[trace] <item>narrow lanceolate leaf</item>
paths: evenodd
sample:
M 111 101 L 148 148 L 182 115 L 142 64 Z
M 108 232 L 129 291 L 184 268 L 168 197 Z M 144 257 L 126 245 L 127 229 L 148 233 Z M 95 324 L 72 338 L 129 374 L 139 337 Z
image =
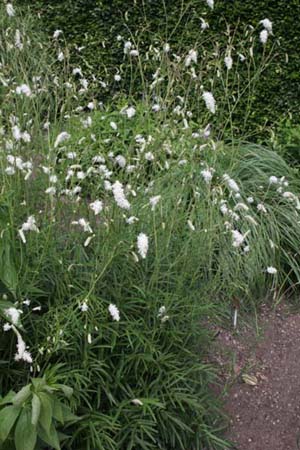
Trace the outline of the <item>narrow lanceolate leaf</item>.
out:
M 32 425 L 36 426 L 38 422 L 40 416 L 41 406 L 41 402 L 39 398 L 36 394 L 33 394 L 32 403 L 32 412 L 31 421 Z
M 36 445 L 37 437 L 37 431 L 35 426 L 31 422 L 31 412 L 27 409 L 23 408 L 23 409 L 17 422 L 15 430 L 15 442 L 16 450 L 34 450 Z
M 21 410 L 21 408 L 16 406 L 11 405 L 6 407 L 0 411 L 0 443 L 3 443 L 7 438 Z
M 1 230 L 0 249 L 0 279 L 15 296 L 18 279 L 16 265 L 14 259 L 13 249 L 12 242 L 12 237 L 11 233 L 7 228 L 7 217 L 9 217 L 8 211 L 7 207 L 2 205 L 0 208 L 0 226 Z

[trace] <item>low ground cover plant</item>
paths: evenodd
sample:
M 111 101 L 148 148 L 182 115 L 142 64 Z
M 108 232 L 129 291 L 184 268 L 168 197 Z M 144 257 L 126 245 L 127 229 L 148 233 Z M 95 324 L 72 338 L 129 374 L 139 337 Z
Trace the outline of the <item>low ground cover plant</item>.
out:
M 42 448 L 45 443 L 55 448 L 84 449 L 223 449 L 229 446 L 221 437 L 221 408 L 210 386 L 216 381 L 216 370 L 207 362 L 210 334 L 208 323 L 214 323 L 237 307 L 246 308 L 271 292 L 277 301 L 284 289 L 298 283 L 299 183 L 296 173 L 278 154 L 264 147 L 222 138 L 221 128 L 213 124 L 220 109 L 222 124 L 230 124 L 232 111 L 229 76 L 233 61 L 230 53 L 225 54 L 225 99 L 218 99 L 213 90 L 215 80 L 206 80 L 206 68 L 197 72 L 198 48 L 169 62 L 162 59 L 169 47 L 161 48 L 156 75 L 149 80 L 144 74 L 139 51 L 130 40 L 124 42 L 125 56 L 130 58 L 125 69 L 139 74 L 144 81 L 144 99 L 126 96 L 122 90 L 106 103 L 94 99 L 95 89 L 109 89 L 103 80 L 85 78 L 81 68 L 69 66 L 68 49 L 61 40 L 62 30 L 57 30 L 49 43 L 37 28 L 37 21 L 6 3 L 1 16 L 1 137 L 0 273 L 1 287 L 0 394 L 4 399 L 0 413 L 15 406 L 13 392 L 29 393 L 22 414 L 37 430 L 20 446 L 17 413 L 0 437 L 16 450 Z M 37 386 L 46 390 L 52 414 L 47 422 L 40 407 L 44 393 L 36 392 Z M 264 45 L 271 24 L 266 21 L 255 45 Z M 59 403 L 66 417 L 57 412 L 58 389 L 73 395 L 66 401 L 61 395 Z M 198 114 L 188 109 L 190 95 L 197 96 Z M 112 77 L 117 84 L 122 78 L 121 70 Z M 221 63 L 218 59 L 214 72 L 218 78 Z M 163 67 L 171 72 L 160 80 Z M 195 87 L 187 88 L 195 77 Z M 227 113 L 220 105 L 228 103 Z

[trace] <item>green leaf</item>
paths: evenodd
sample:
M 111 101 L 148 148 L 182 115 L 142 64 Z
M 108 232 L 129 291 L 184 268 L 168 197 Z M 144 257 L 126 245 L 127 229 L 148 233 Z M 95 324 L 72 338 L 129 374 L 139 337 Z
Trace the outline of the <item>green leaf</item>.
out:
M 38 427 L 38 435 L 42 441 L 51 446 L 55 449 L 58 450 L 60 450 L 60 445 L 58 435 L 56 430 L 53 424 L 52 424 L 50 428 L 50 429 L 49 433 L 46 433 L 46 432 L 42 427 Z
M 15 442 L 16 450 L 34 450 L 36 444 L 37 438 L 37 431 L 35 426 L 31 422 L 31 415 L 29 410 L 24 408 L 21 413 L 16 425 L 15 432 Z
M 30 397 L 31 393 L 31 385 L 26 385 L 13 397 L 12 402 L 14 405 L 19 406 L 20 406 Z
M 51 399 L 48 394 L 44 393 L 40 393 L 39 396 L 41 403 L 41 408 L 40 413 L 39 422 L 44 430 L 45 430 L 46 434 L 49 434 L 50 432 L 51 425 L 52 421 L 53 410 L 52 409 L 52 403 Z
M 11 405 L 6 407 L 0 411 L 0 441 L 3 443 L 7 438 L 22 408 Z
M 31 421 L 32 425 L 36 426 L 38 422 L 40 416 L 41 406 L 41 402 L 39 398 L 36 394 L 33 394 L 32 403 L 32 412 Z
M 36 391 L 40 391 L 41 390 L 46 386 L 46 382 L 44 378 L 33 378 L 32 381 L 32 385 L 34 386 L 34 390 Z
M 9 391 L 7 395 L 0 400 L 0 406 L 1 406 L 12 403 L 12 401 L 13 397 L 17 394 L 13 391 Z
M 63 404 L 61 404 L 62 408 L 63 415 L 64 419 L 64 422 L 72 422 L 80 420 L 80 417 L 77 416 L 72 413 L 69 407 Z
M 10 231 L 7 227 L 7 219 L 9 216 L 8 207 L 5 205 L 1 205 L 0 210 L 0 227 L 1 231 L 0 248 L 0 279 L 13 294 L 15 297 L 18 280 L 16 265 L 14 261 L 13 252 L 12 239 L 12 235 Z
M 67 398 L 70 398 L 73 394 L 73 388 L 70 387 L 62 384 L 56 384 L 56 387 L 62 390 L 64 394 Z
M 63 411 L 62 404 L 58 399 L 54 399 L 53 406 L 53 417 L 58 421 L 63 424 L 64 422 L 64 416 Z

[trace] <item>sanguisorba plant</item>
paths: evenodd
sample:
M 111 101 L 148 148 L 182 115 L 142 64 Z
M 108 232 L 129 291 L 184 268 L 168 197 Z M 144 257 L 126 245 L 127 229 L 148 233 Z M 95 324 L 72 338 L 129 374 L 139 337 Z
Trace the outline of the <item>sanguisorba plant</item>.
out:
M 218 108 L 218 99 L 207 86 L 201 96 L 204 114 L 194 119 L 188 111 L 181 114 L 168 109 L 145 101 L 136 102 L 121 95 L 105 106 L 94 99 L 80 67 L 69 68 L 67 53 L 60 40 L 62 33 L 59 29 L 53 35 L 54 58 L 47 40 L 35 31 L 39 25 L 29 16 L 23 16 L 8 2 L 1 17 L 1 95 L 5 103 L 1 112 L 1 234 L 0 259 L 1 299 L 0 382 L 1 395 L 16 391 L 54 371 L 60 382 L 75 390 L 70 405 L 80 418 L 69 437 L 61 440 L 62 448 L 96 450 L 207 449 L 226 448 L 226 443 L 218 437 L 220 410 L 210 388 L 216 373 L 206 361 L 209 337 L 206 327 L 208 320 L 216 320 L 225 303 L 237 297 L 242 303 L 276 289 L 284 282 L 299 280 L 298 247 L 299 225 L 299 184 L 293 172 L 278 155 L 264 148 L 223 143 L 214 139 L 214 132 L 206 122 L 206 114 L 214 115 Z M 198 64 L 194 49 L 187 55 L 182 70 Z M 132 59 L 140 54 L 127 44 Z M 151 98 L 153 87 L 149 86 L 144 98 Z M 55 446 L 39 435 L 49 445 Z

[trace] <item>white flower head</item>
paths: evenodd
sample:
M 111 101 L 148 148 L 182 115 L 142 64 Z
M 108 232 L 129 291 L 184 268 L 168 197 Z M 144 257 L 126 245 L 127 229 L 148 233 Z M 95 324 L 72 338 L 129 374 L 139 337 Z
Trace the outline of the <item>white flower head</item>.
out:
M 21 134 L 21 138 L 24 142 L 29 143 L 31 141 L 31 137 L 29 133 L 26 131 L 25 131 Z
M 86 312 L 89 308 L 86 299 L 79 307 L 79 308 L 82 312 Z
M 166 308 L 165 306 L 161 306 L 159 309 L 159 311 L 157 317 L 159 318 L 166 314 Z
M 22 133 L 20 129 L 17 125 L 16 125 L 12 127 L 12 134 L 14 138 L 16 141 L 20 141 L 22 138 Z
M 202 18 L 200 18 L 201 22 L 201 30 L 203 31 L 209 28 L 209 24 Z
M 154 161 L 155 157 L 154 159 L 154 156 L 152 152 L 146 152 L 145 154 L 145 158 L 146 160 L 152 162 L 150 161 Z
M 135 398 L 136 399 L 132 399 L 131 401 L 134 405 L 139 406 L 143 406 L 143 402 L 139 399 Z
M 19 95 L 23 94 L 24 95 L 28 97 L 30 97 L 32 94 L 32 92 L 29 86 L 25 84 L 22 84 L 16 88 L 16 93 Z
M 36 221 L 33 215 L 28 217 L 27 221 L 23 223 L 21 227 L 18 231 L 19 234 L 24 244 L 25 242 L 26 244 L 26 240 L 24 232 L 30 231 L 34 231 L 38 233 L 39 233 L 39 230 L 37 226 L 36 225 Z
M 130 55 L 131 56 L 135 57 L 139 56 L 139 51 L 136 49 L 132 49 L 132 51 L 131 49 L 129 53 Z
M 69 133 L 64 131 L 65 132 L 61 132 L 57 137 L 54 144 L 54 148 L 56 148 L 62 143 L 70 139 L 70 137 L 71 137 Z
M 109 312 L 111 316 L 114 321 L 120 321 L 120 315 L 119 310 L 115 304 L 110 304 L 108 308 Z
M 61 30 L 55 30 L 53 34 L 53 38 L 56 39 L 64 32 Z
M 154 196 L 150 198 L 149 202 L 151 206 L 151 210 L 154 211 L 156 206 L 160 200 L 161 199 L 161 195 L 156 195 L 158 196 Z
M 45 190 L 45 193 L 49 195 L 55 195 L 56 193 L 56 188 L 53 186 L 51 186 Z
M 138 218 L 134 216 L 131 216 L 125 219 L 125 220 L 127 224 L 131 225 L 140 220 Z
M 226 174 L 224 174 L 223 177 L 224 180 L 227 184 L 228 188 L 232 191 L 236 193 L 238 193 L 240 189 L 239 188 L 238 184 L 231 178 Z
M 248 211 L 249 209 L 249 208 L 245 203 L 241 202 L 240 202 L 236 204 L 234 208 L 234 211 Z
M 124 52 L 125 54 L 129 53 L 129 52 L 132 47 L 132 43 L 130 41 L 126 41 L 124 44 Z
M 165 43 L 163 47 L 163 49 L 164 53 L 168 53 L 170 50 L 170 44 L 169 43 Z
M 141 233 L 138 235 L 137 242 L 138 252 L 143 259 L 145 259 L 147 255 L 149 244 L 149 240 L 147 235 L 143 233 Z
M 257 210 L 260 212 L 267 213 L 267 210 L 265 206 L 263 206 L 265 205 L 261 203 L 257 205 Z
M 224 58 L 224 62 L 228 71 L 229 70 L 232 68 L 233 64 L 233 60 L 231 56 L 232 55 L 228 55 Z
M 15 327 L 14 325 L 12 328 L 15 333 L 17 337 L 17 352 L 15 356 L 15 360 L 18 361 L 22 360 L 28 363 L 32 363 L 32 357 L 30 353 L 26 350 L 26 345 L 21 335 Z
M 15 16 L 15 11 L 13 5 L 11 3 L 7 3 L 6 6 L 6 11 L 8 16 L 11 17 Z
M 208 169 L 205 169 L 201 171 L 201 174 L 204 179 L 204 182 L 205 180 L 206 184 L 209 184 L 210 183 L 213 177 L 213 173 L 212 171 Z
M 122 184 L 118 181 L 116 181 L 112 186 L 112 190 L 114 198 L 117 204 L 120 208 L 127 209 L 127 210 L 130 209 L 130 204 L 128 200 L 126 199 L 124 191 Z
M 20 32 L 17 28 L 15 35 L 15 47 L 19 49 L 20 50 L 24 49 L 23 48 L 22 37 Z
M 275 267 L 269 266 L 271 267 L 267 267 L 267 273 L 273 275 L 275 275 L 277 273 L 277 269 Z
M 115 158 L 116 163 L 120 166 L 118 167 L 124 168 L 126 165 L 126 158 L 122 155 L 117 155 Z
M 232 236 L 232 243 L 233 247 L 237 248 L 241 246 L 245 240 L 250 231 L 249 230 L 244 234 L 241 233 L 237 230 L 231 230 Z
M 21 313 L 22 315 L 22 311 L 15 308 L 16 307 L 11 307 L 9 308 L 4 310 L 5 315 L 10 318 L 11 322 L 15 325 L 18 325 L 20 318 Z
M 131 106 L 132 107 L 128 107 L 125 111 L 126 114 L 129 119 L 135 116 L 136 112 L 136 109 L 135 108 Z
M 216 110 L 216 105 L 215 100 L 212 93 L 207 91 L 204 91 L 202 95 L 202 97 L 206 105 L 206 108 L 213 114 L 215 114 Z
M 196 65 L 197 64 L 197 60 L 198 52 L 196 50 L 192 49 L 191 49 L 186 57 L 185 61 L 185 65 L 186 67 L 190 66 L 193 61 Z
M 61 50 L 58 54 L 57 58 L 59 62 L 62 62 L 64 59 L 64 54 Z
M 187 221 L 187 223 L 188 225 L 191 230 L 191 231 L 195 231 L 195 227 L 190 219 Z
M 94 202 L 90 203 L 89 208 L 93 211 L 95 215 L 98 215 L 103 209 L 103 202 L 99 200 L 95 200 Z
M 261 31 L 260 34 L 260 41 L 264 46 L 267 42 L 268 38 L 268 31 L 265 29 Z
M 81 218 L 77 221 L 72 221 L 71 224 L 74 225 L 78 225 L 82 228 L 83 232 L 87 232 L 91 233 L 93 232 L 88 221 L 85 220 L 87 219 Z
M 214 0 L 206 0 L 207 5 L 212 9 L 214 8 Z
M 269 184 L 277 184 L 279 181 L 277 177 L 275 176 L 270 176 L 269 179 Z
M 272 22 L 267 18 L 262 20 L 261 19 L 260 24 L 262 24 L 265 29 L 270 33 L 272 33 Z
M 80 75 L 82 78 L 83 74 L 82 76 L 82 72 L 81 68 L 77 68 L 79 67 L 75 68 L 74 68 L 72 72 L 72 73 L 75 77 L 75 75 Z
M 84 232 L 87 232 L 92 233 L 92 230 L 88 221 L 87 222 L 84 218 L 80 218 L 78 221 L 78 225 L 82 228 Z

